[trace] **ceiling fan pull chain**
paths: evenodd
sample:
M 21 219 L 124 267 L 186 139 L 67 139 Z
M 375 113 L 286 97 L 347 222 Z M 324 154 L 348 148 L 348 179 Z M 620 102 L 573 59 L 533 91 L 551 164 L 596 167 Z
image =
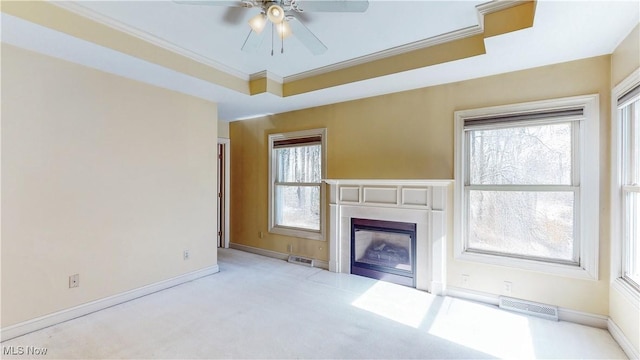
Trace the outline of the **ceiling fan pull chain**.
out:
M 281 39 L 281 54 L 283 54 L 284 50 L 284 23 L 281 23 L 282 29 L 281 33 L 280 31 Z M 283 21 L 285 21 L 284 19 Z
M 274 53 L 273 48 L 274 50 L 274 34 L 275 28 L 274 30 L 274 25 L 275 24 L 271 23 L 271 35 L 272 40 L 271 49 L 271 55 L 272 57 Z

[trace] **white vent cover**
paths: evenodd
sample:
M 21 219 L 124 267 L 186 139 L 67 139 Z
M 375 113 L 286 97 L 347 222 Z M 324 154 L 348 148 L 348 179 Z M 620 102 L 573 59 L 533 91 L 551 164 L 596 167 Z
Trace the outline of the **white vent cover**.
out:
M 519 299 L 500 296 L 499 303 L 499 307 L 503 309 L 514 311 L 551 320 L 558 321 L 558 308 L 555 306 L 545 304 L 537 303 Z
M 312 267 L 314 266 L 314 261 L 315 260 L 299 256 L 291 255 L 290 255 L 288 259 L 288 262 L 302 265 Z

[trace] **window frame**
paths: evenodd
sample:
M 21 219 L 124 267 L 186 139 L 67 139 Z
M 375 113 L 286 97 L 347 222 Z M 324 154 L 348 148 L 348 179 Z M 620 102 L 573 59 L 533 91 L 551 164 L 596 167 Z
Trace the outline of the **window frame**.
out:
M 326 218 L 325 214 L 326 202 L 326 198 L 324 186 L 322 179 L 326 179 L 326 128 L 319 128 L 292 132 L 272 134 L 268 136 L 269 171 L 268 202 L 268 233 L 290 236 L 314 240 L 319 240 L 324 241 L 326 232 L 325 225 Z M 317 183 L 320 189 L 319 193 L 320 199 L 319 230 L 315 230 L 295 227 L 282 226 L 276 224 L 276 209 L 275 188 L 277 184 L 278 164 L 274 144 L 279 141 L 305 138 L 321 136 L 321 181 Z
M 509 267 L 583 279 L 598 280 L 599 239 L 599 95 L 588 95 L 467 110 L 456 111 L 454 115 L 455 127 L 455 181 L 454 202 L 456 210 L 454 214 L 454 256 L 456 260 L 475 262 Z M 469 163 L 469 159 L 466 142 L 465 120 L 473 118 L 523 114 L 531 112 L 541 112 L 574 107 L 582 107 L 584 113 L 580 121 L 580 126 L 572 126 L 573 149 L 578 149 L 573 154 L 575 165 L 572 184 L 575 188 L 574 211 L 574 243 L 578 256 L 577 263 L 552 261 L 531 256 L 517 256 L 495 252 L 469 251 L 467 243 L 467 217 L 468 201 L 466 181 Z M 526 190 L 530 185 L 516 187 Z M 535 125 L 537 120 L 532 120 L 530 125 Z
M 623 188 L 626 184 L 623 151 L 624 138 L 620 107 L 618 105 L 618 100 L 631 90 L 640 85 L 640 69 L 639 67 L 612 89 L 611 98 L 611 192 L 611 285 L 629 298 L 640 302 L 640 287 L 632 281 L 627 280 L 624 275 L 626 259 L 626 244 L 625 223 L 622 218 L 626 215 L 624 208 L 625 204 L 623 200 L 624 193 Z

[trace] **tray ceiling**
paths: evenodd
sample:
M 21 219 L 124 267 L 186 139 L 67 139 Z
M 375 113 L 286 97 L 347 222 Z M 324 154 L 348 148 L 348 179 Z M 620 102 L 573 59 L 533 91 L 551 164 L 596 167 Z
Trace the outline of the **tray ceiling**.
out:
M 284 40 L 284 53 L 280 53 L 280 40 L 275 38 L 273 57 L 270 38 L 254 53 L 240 51 L 249 30 L 247 22 L 259 10 L 212 6 L 182 5 L 169 1 L 98 1 L 32 2 L 28 5 L 2 2 L 2 41 L 10 44 L 217 102 L 220 120 L 233 120 L 327 104 L 568 61 L 610 53 L 640 20 L 640 4 L 635 1 L 600 2 L 596 1 L 481 2 L 477 1 L 371 1 L 366 13 L 304 13 L 300 20 L 329 48 L 323 55 L 312 55 L 294 36 Z

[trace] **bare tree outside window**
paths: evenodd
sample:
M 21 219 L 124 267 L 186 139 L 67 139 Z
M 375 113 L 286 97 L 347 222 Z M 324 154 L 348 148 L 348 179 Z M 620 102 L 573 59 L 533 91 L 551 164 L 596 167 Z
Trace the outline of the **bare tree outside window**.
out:
M 496 129 L 470 131 L 470 184 L 525 185 L 547 184 L 552 185 L 570 185 L 572 172 L 572 123 L 567 123 L 514 127 Z
M 316 230 L 320 230 L 320 184 L 322 176 L 321 172 L 322 166 L 321 145 L 301 146 L 289 147 L 275 150 L 278 167 L 275 190 L 275 197 L 277 206 L 276 215 L 276 225 L 283 226 Z
M 564 262 L 574 262 L 576 252 L 574 248 L 574 206 L 575 200 L 572 186 L 573 156 L 573 122 L 525 126 L 498 127 L 490 129 L 471 130 L 467 132 L 468 142 L 468 242 L 468 249 L 490 252 L 496 252 L 519 256 L 549 259 Z
M 326 169 L 325 145 L 326 129 L 312 129 L 286 133 L 269 135 L 269 160 L 270 174 L 269 197 L 269 232 L 316 240 L 324 240 L 323 212 L 324 206 L 322 183 Z
M 599 261 L 600 175 L 599 96 L 594 94 L 456 111 L 455 116 L 454 257 L 460 260 L 504 266 L 584 279 L 599 279 L 598 270 Z

